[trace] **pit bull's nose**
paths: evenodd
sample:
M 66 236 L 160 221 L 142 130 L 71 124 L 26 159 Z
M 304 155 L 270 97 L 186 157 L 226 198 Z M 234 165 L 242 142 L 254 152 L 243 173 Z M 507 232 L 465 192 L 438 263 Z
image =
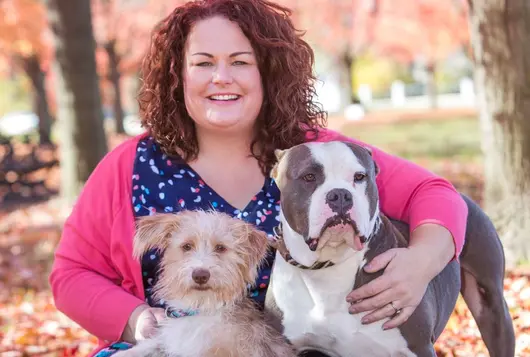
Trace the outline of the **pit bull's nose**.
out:
M 346 189 L 334 189 L 329 191 L 326 197 L 326 202 L 333 212 L 340 214 L 345 214 L 348 210 L 352 208 L 353 204 L 352 194 Z
M 210 274 L 208 270 L 202 269 L 194 269 L 192 273 L 192 278 L 196 283 L 201 285 L 207 283 L 210 277 Z

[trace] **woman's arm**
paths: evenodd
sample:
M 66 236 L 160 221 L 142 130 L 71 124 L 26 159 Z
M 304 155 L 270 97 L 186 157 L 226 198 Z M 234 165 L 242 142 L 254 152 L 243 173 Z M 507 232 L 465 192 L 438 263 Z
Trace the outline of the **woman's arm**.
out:
M 468 209 L 466 203 L 450 182 L 415 164 L 372 147 L 374 159 L 380 168 L 380 173 L 377 179 L 377 184 L 379 189 L 381 210 L 390 217 L 407 222 L 410 226 L 411 238 L 410 247 L 431 247 L 429 256 L 434 252 L 440 253 L 432 244 L 424 244 L 422 237 L 434 236 L 442 240 L 452 239 L 453 245 L 450 259 L 444 254 L 437 254 L 436 257 L 441 263 L 440 271 L 452 258 L 457 258 L 461 252 L 464 243 Z M 438 242 L 440 248 L 446 248 L 447 242 L 442 243 Z M 442 234 L 444 227 L 451 235 Z M 430 225 L 419 230 L 417 229 L 426 223 Z M 444 253 L 452 249 L 444 249 Z M 431 238 L 430 243 L 434 243 Z M 431 232 L 434 234 L 425 234 Z
M 126 209 L 128 201 L 119 202 L 117 191 L 120 167 L 123 166 L 124 157 L 119 150 L 111 153 L 102 160 L 89 179 L 64 226 L 61 240 L 55 252 L 55 259 L 49 280 L 57 308 L 88 331 L 102 340 L 115 341 L 119 339 L 126 326 L 130 316 L 137 306 L 144 304 L 143 300 L 130 293 L 119 286 L 124 274 L 118 270 L 113 262 L 113 256 L 117 255 L 119 246 L 111 246 L 111 237 L 114 227 L 114 219 L 121 209 Z

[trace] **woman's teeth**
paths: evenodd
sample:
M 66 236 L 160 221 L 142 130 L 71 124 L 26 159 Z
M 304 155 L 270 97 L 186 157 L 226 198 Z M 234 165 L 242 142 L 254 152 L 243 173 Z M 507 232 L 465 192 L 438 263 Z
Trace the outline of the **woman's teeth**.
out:
M 232 100 L 236 100 L 240 97 L 237 95 L 216 95 L 208 97 L 213 100 L 224 101 Z

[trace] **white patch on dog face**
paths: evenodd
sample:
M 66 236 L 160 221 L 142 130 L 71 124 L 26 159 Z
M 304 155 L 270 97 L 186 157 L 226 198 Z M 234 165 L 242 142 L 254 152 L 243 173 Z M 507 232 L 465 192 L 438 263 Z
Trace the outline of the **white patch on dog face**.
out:
M 369 238 L 377 227 L 379 213 L 378 202 L 378 193 L 375 181 L 378 170 L 369 150 L 357 145 L 337 141 L 335 142 L 302 144 L 282 152 L 272 174 L 282 193 L 281 214 L 285 243 L 290 253 L 295 260 L 305 265 L 309 262 L 329 260 L 336 262 L 344 256 L 344 249 L 347 245 L 357 251 L 364 249 L 361 238 Z
M 342 143 L 336 142 L 331 142 L 327 143 L 310 145 L 311 153 L 314 159 L 324 167 L 325 178 L 324 183 L 317 188 L 311 198 L 311 202 L 309 206 L 309 237 L 313 238 L 317 238 L 321 236 L 321 231 L 327 220 L 338 214 L 332 210 L 328 202 L 327 197 L 334 190 L 344 189 L 346 191 L 338 191 L 351 194 L 352 206 L 345 213 L 350 216 L 352 221 L 356 222 L 360 235 L 367 236 L 371 233 L 371 223 L 369 199 L 367 195 L 367 190 L 368 176 L 362 182 L 354 182 L 355 173 L 362 173 L 368 175 L 369 168 L 364 167 L 351 149 Z
M 257 276 L 257 269 L 267 251 L 268 241 L 265 233 L 258 230 L 250 224 L 222 213 L 213 211 L 184 211 L 177 214 L 159 214 L 143 218 L 135 239 L 135 244 L 139 257 L 147 248 L 159 248 L 164 251 L 160 262 L 161 270 L 159 278 L 154 287 L 155 298 L 164 300 L 175 305 L 206 309 L 233 302 L 245 295 L 247 285 L 254 283 Z
M 306 266 L 310 266 L 314 264 L 319 257 L 318 253 L 310 250 L 307 244 L 302 236 L 298 233 L 293 230 L 285 220 L 283 216 L 283 212 L 280 210 L 280 220 L 284 222 L 283 231 L 285 245 L 293 259 L 299 263 Z

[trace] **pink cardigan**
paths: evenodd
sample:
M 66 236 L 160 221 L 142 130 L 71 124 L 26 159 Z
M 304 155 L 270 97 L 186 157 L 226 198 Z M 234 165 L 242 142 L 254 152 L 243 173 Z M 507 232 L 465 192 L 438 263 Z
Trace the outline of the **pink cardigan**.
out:
M 99 349 L 119 339 L 133 310 L 145 300 L 140 263 L 132 259 L 132 239 L 134 232 L 134 218 L 131 200 L 132 173 L 137 143 L 146 134 L 142 134 L 125 142 L 109 153 L 99 164 L 87 182 L 64 226 L 61 240 L 56 250 L 54 264 L 49 278 L 57 308 L 99 339 Z M 450 183 L 411 163 L 373 148 L 374 157 L 381 171 L 377 183 L 380 193 L 381 210 L 388 216 L 408 222 L 412 231 L 417 226 L 427 222 L 443 225 L 453 234 L 458 258 L 463 247 L 468 207 Z M 336 132 L 324 130 L 317 141 L 347 140 L 357 142 Z

